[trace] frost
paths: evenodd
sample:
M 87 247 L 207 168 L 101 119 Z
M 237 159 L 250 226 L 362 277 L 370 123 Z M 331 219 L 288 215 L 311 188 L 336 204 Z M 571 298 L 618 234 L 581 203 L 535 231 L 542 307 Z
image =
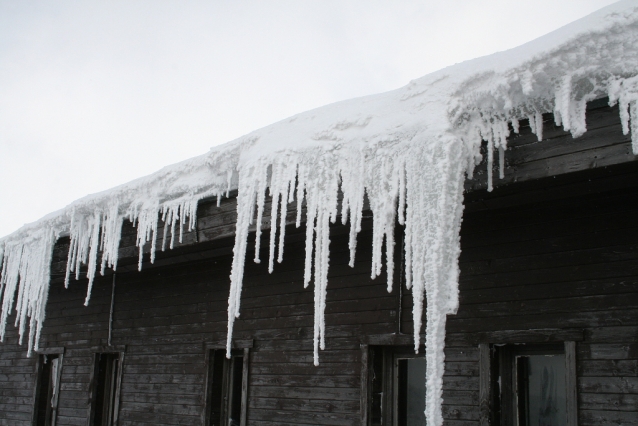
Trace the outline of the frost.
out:
M 101 275 L 117 268 L 122 226 L 126 218 L 137 227 L 138 265 L 141 270 L 147 251 L 153 263 L 156 251 L 182 244 L 185 232 L 196 233 L 197 205 L 201 199 L 227 196 L 237 188 L 237 220 L 230 281 L 227 346 L 230 351 L 235 320 L 240 316 L 242 285 L 250 231 L 256 229 L 254 262 L 261 262 L 261 232 L 269 214 L 268 269 L 271 273 L 284 258 L 285 228 L 291 214 L 297 227 L 306 225 L 304 286 L 314 286 L 314 363 L 318 365 L 320 350 L 329 345 L 325 321 L 330 253 L 330 226 L 338 220 L 349 227 L 350 267 L 354 263 L 366 196 L 373 216 L 371 279 L 386 273 L 388 292 L 394 291 L 394 250 L 404 250 L 405 284 L 413 293 L 414 348 L 419 349 L 424 309 L 427 368 L 426 417 L 429 426 L 443 424 L 441 408 L 446 317 L 458 309 L 458 264 L 464 181 L 481 161 L 481 143 L 486 142 L 488 190 L 492 190 L 494 159 L 497 152 L 498 176 L 504 178 L 508 135 L 519 132 L 520 121 L 526 119 L 539 141 L 543 139 L 543 114 L 552 113 L 556 122 L 577 137 L 586 131 L 585 113 L 587 101 L 608 96 L 610 105 L 618 104 L 624 134 L 631 134 L 634 153 L 638 152 L 638 11 L 634 1 L 620 2 L 520 47 L 456 65 L 421 78 L 400 89 L 386 93 L 332 104 L 268 126 L 195 158 L 164 168 L 156 173 L 105 192 L 88 196 L 0 240 L 2 311 L 0 315 L 0 339 L 4 339 L 7 320 L 15 305 L 16 321 L 21 342 L 29 325 L 28 350 L 37 349 L 46 310 L 52 249 L 60 235 L 70 237 L 66 286 L 71 276 L 88 279 L 87 305 L 98 267 Z M 395 247 L 396 223 L 404 230 L 403 247 Z

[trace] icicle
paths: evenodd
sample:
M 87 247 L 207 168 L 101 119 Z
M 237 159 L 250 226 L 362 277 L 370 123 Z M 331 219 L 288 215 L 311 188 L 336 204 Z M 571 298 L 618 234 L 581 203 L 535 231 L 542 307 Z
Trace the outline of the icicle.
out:
M 298 164 L 297 187 L 297 195 L 296 200 L 297 204 L 296 219 L 296 226 L 298 229 L 301 225 L 302 211 L 303 202 L 305 197 L 305 191 L 306 171 L 304 166 Z
M 186 220 L 185 204 L 183 201 L 181 204 L 177 206 L 176 211 L 179 215 L 179 243 L 182 244 L 183 242 L 183 231 Z
M 269 247 L 269 256 L 268 269 L 269 273 L 272 273 L 274 267 L 275 251 L 275 245 L 276 241 L 280 202 L 280 197 L 282 201 L 286 197 L 282 194 L 283 178 L 283 171 L 284 165 L 280 164 L 272 164 L 272 172 L 270 188 L 271 204 L 270 224 Z M 287 192 L 287 189 L 283 192 Z
M 632 148 L 634 155 L 638 155 L 638 101 L 633 101 L 629 103 L 630 107 L 631 115 L 631 128 L 632 144 Z
M 609 82 L 608 93 L 610 106 L 615 105 L 618 101 L 619 105 L 619 112 L 623 133 L 624 135 L 628 135 L 631 129 L 632 147 L 633 155 L 638 155 L 638 76 L 630 78 L 624 79 L 613 79 Z
M 257 199 L 257 212 L 256 227 L 255 248 L 255 252 L 254 263 L 260 263 L 260 254 L 261 232 L 263 217 L 263 212 L 265 204 L 266 190 L 268 182 L 267 181 L 267 167 L 263 166 L 260 169 L 261 175 L 258 180 Z
M 143 256 L 144 252 L 144 245 L 151 240 L 151 263 L 154 263 L 156 247 L 160 207 L 157 202 L 145 204 L 140 211 L 136 208 L 133 214 L 133 221 L 137 220 L 137 233 L 136 244 L 139 249 L 138 266 L 138 271 L 142 269 Z
M 354 267 L 357 243 L 356 236 L 360 232 L 365 191 L 365 183 L 362 178 L 366 172 L 364 164 L 364 154 L 358 150 L 348 157 L 344 164 L 340 164 L 343 197 L 342 204 L 342 224 L 345 225 L 350 218 L 349 241 L 349 266 Z
M 564 130 L 569 131 L 571 130 L 574 123 L 572 121 L 572 103 L 571 99 L 572 95 L 572 76 L 568 74 L 561 78 L 555 90 L 554 112 L 555 120 L 558 125 L 562 124 Z
M 2 292 L 2 312 L 0 316 L 0 341 L 4 341 L 8 316 L 14 305 L 14 297 L 17 290 L 16 309 L 16 325 L 18 329 L 20 344 L 23 340 L 28 320 L 29 324 L 28 347 L 28 356 L 32 355 L 32 351 L 39 349 L 39 340 L 46 311 L 46 304 L 48 297 L 50 276 L 49 274 L 53 248 L 58 236 L 59 231 L 48 227 L 44 227 L 34 232 L 26 241 L 13 244 L 4 248 L 2 275 L 0 282 L 0 288 Z
M 64 284 L 65 288 L 68 288 L 69 284 L 70 273 L 74 270 L 75 266 L 76 255 L 77 245 L 77 240 L 70 238 L 69 252 L 67 259 L 67 265 L 65 275 L 65 279 Z M 75 221 L 76 213 L 74 208 L 71 214 L 71 219 L 70 228 L 72 231 L 75 227 Z
M 487 140 L 487 154 L 488 158 L 487 163 L 487 184 L 488 186 L 487 191 L 492 193 L 493 187 L 493 160 L 494 142 L 493 137 L 494 136 L 490 135 Z
M 426 416 L 429 424 L 438 425 L 442 424 L 441 404 L 446 314 L 455 313 L 458 306 L 458 256 L 460 252 L 459 235 L 462 210 L 462 195 L 464 179 L 464 153 L 462 141 L 433 141 L 421 150 L 414 149 L 408 157 L 406 236 L 406 277 L 411 279 L 414 302 L 413 314 L 415 351 L 419 348 L 424 296 L 427 296 L 426 347 L 427 369 Z
M 197 211 L 199 200 L 198 198 L 191 198 L 188 203 L 189 211 L 188 209 L 189 225 L 189 232 L 196 230 L 197 216 Z
M 88 285 L 87 294 L 84 304 L 87 307 L 89 302 L 97 265 L 97 257 L 99 244 L 100 226 L 102 219 L 101 212 L 95 212 L 93 220 L 90 226 L 91 232 L 89 243 L 89 248 L 87 275 L 89 281 Z
M 398 171 L 399 175 L 399 193 L 398 216 L 398 221 L 400 225 L 405 225 L 406 192 L 405 169 L 404 163 L 402 164 Z
M 515 117 L 511 117 L 510 120 L 514 133 L 519 134 L 520 126 L 519 120 Z
M 499 148 L 499 178 L 502 179 L 504 178 L 504 174 L 505 156 L 505 149 L 502 145 Z
M 163 210 L 162 216 L 162 220 L 164 223 L 163 229 L 162 244 L 162 252 L 164 252 L 166 247 L 167 239 L 168 235 L 169 223 L 172 222 L 172 216 L 173 212 L 171 211 L 173 210 L 166 206 Z
M 177 212 L 176 212 L 174 208 L 171 208 L 171 218 L 170 223 L 171 229 L 170 233 L 171 237 L 170 249 L 174 249 L 175 235 L 175 227 L 179 218 L 179 216 Z
M 235 244 L 233 250 L 233 259 L 230 278 L 230 292 L 228 302 L 228 322 L 227 345 L 227 357 L 230 358 L 234 320 L 239 317 L 240 299 L 242 287 L 248 235 L 249 231 L 249 227 L 252 222 L 254 211 L 254 206 L 257 198 L 258 188 L 262 188 L 263 184 L 259 182 L 259 178 L 264 178 L 263 174 L 255 171 L 256 166 L 254 166 L 239 176 L 239 187 L 237 199 L 237 217 L 235 239 Z
M 495 118 L 492 127 L 492 133 L 494 137 L 495 143 L 495 147 L 498 148 L 499 154 L 499 178 L 502 179 L 504 178 L 505 157 L 505 150 L 507 147 L 507 139 L 510 133 L 509 129 L 508 122 L 499 118 Z
M 102 243 L 103 251 L 102 256 L 101 275 L 104 275 L 106 267 L 111 267 L 114 271 L 117 269 L 117 265 L 119 254 L 119 247 L 121 238 L 121 234 L 124 217 L 119 212 L 119 204 L 115 203 L 110 208 L 102 223 L 103 229 L 103 236 Z
M 532 118 L 533 118 L 535 124 L 534 125 L 534 132 L 537 136 L 538 141 L 542 141 L 543 139 L 543 126 L 544 128 L 542 113 L 538 112 L 536 112 Z
M 280 263 L 283 261 L 284 244 L 285 240 L 286 223 L 287 209 L 286 194 L 282 192 L 280 202 L 280 217 L 279 232 L 278 253 L 277 262 Z
M 286 161 L 287 166 L 283 175 L 284 180 L 284 184 L 281 190 L 280 220 L 279 231 L 279 242 L 277 262 L 282 263 L 283 259 L 285 236 L 286 221 L 287 213 L 287 205 L 293 201 L 294 195 L 294 191 L 297 169 L 296 164 L 291 166 L 290 162 Z
M 399 194 L 401 167 L 397 165 L 393 158 L 389 156 L 380 156 L 369 169 L 368 183 L 370 206 L 373 212 L 373 234 L 372 265 L 371 278 L 373 279 L 381 274 L 382 268 L 382 246 L 385 238 L 387 274 L 387 291 L 391 293 L 393 284 L 394 256 L 394 230 L 397 208 L 397 201 Z

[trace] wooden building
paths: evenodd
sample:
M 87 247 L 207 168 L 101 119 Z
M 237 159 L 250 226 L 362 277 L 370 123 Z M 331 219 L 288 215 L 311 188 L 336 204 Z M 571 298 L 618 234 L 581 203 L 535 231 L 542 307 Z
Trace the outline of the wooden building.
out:
M 270 275 L 265 264 L 246 263 L 241 317 L 236 320 L 231 361 L 224 359 L 230 270 L 237 203 L 232 197 L 217 208 L 213 200 L 199 203 L 197 226 L 175 250 L 159 253 L 153 265 L 145 256 L 142 272 L 138 272 L 134 228 L 125 223 L 117 273 L 96 278 L 91 303 L 85 308 L 86 280 L 72 281 L 68 290 L 63 287 L 69 240 L 61 237 L 55 247 L 47 314 L 37 355 L 29 358 L 10 317 L 5 342 L 0 345 L 0 425 L 210 425 L 215 424 L 296 425 L 421 424 L 406 420 L 414 400 L 414 376 L 423 366 L 412 350 L 411 296 L 403 284 L 388 294 L 384 276 L 370 280 L 370 215 L 364 217 L 355 267 L 348 267 L 348 228 L 338 224 L 331 228 L 331 263 L 326 312 L 326 349 L 320 353 L 320 366 L 313 366 L 313 291 L 303 287 L 304 227 L 287 229 L 285 260 Z M 539 143 L 523 121 L 520 134 L 509 139 L 504 177 L 490 194 L 485 189 L 485 165 L 479 166 L 474 179 L 466 182 L 465 209 L 461 232 L 460 308 L 457 315 L 448 317 L 443 402 L 446 426 L 513 425 L 515 416 L 547 416 L 572 425 L 638 425 L 638 229 L 633 222 L 638 213 L 638 169 L 628 136 L 622 134 L 618 112 L 603 99 L 588 104 L 586 135 L 575 140 L 546 114 L 544 139 Z M 543 369 L 546 396 L 533 395 L 533 369 Z M 401 269 L 396 267 L 396 282 L 401 282 Z M 268 230 L 262 236 L 267 247 Z
M 624 0 L 518 48 L 449 67 L 387 93 L 336 103 L 286 119 L 120 187 L 84 198 L 0 240 L 0 426 L 215 425 L 386 425 L 471 426 L 638 425 L 638 227 L 634 225 L 638 205 L 638 5 Z M 187 232 L 174 239 L 177 217 L 181 226 L 189 219 Z M 269 262 L 245 262 L 269 252 Z M 384 238 L 388 258 L 382 271 Z M 272 271 L 276 246 L 279 264 Z M 162 250 L 170 236 L 170 251 Z

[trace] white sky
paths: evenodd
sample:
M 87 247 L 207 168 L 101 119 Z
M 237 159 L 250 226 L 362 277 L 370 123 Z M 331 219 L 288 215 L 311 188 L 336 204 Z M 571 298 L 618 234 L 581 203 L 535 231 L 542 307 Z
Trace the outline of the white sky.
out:
M 100 191 L 150 173 L 166 165 L 206 152 L 209 148 L 299 112 L 335 101 L 395 89 L 418 77 L 454 63 L 515 47 L 614 2 L 610 0 L 435 0 L 243 1 L 20 1 L 0 0 L 0 237 L 87 194 Z

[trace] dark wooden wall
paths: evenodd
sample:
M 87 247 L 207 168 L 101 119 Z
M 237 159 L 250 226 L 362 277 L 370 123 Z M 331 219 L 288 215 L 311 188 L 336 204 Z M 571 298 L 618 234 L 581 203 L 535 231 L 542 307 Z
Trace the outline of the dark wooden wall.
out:
M 525 181 L 521 169 L 547 171 L 542 167 L 524 166 L 539 161 L 561 162 L 596 155 L 592 150 L 627 153 L 628 138 L 618 134 L 617 112 L 599 105 L 591 127 L 607 128 L 608 138 L 602 134 L 583 149 L 563 134 L 556 144 L 572 144 L 572 158 L 567 150 L 543 159 L 509 163 L 508 174 L 519 173 L 490 194 L 480 189 L 482 174 L 470 184 L 462 230 L 461 281 L 461 306 L 457 316 L 449 318 L 444 412 L 448 426 L 478 425 L 478 349 L 475 340 L 480 333 L 548 328 L 582 330 L 584 338 L 577 346 L 580 424 L 638 424 L 638 226 L 634 220 L 638 213 L 638 167 L 635 163 L 605 168 L 590 161 L 584 171 L 551 178 L 513 184 L 515 180 Z M 411 294 L 386 293 L 385 276 L 370 281 L 371 221 L 366 219 L 359 240 L 356 268 L 348 268 L 347 227 L 333 226 L 326 323 L 326 350 L 320 353 L 321 366 L 312 365 L 313 290 L 303 288 L 304 229 L 288 228 L 284 260 L 270 276 L 266 269 L 266 244 L 262 244 L 262 265 L 247 261 L 241 316 L 236 323 L 235 338 L 255 340 L 250 363 L 248 420 L 250 425 L 316 424 L 353 425 L 359 422 L 361 337 L 398 332 L 411 333 Z M 187 234 L 181 248 L 158 255 L 155 265 L 145 262 L 143 272 L 137 272 L 134 230 L 127 228 L 122 243 L 122 259 L 116 279 L 113 345 L 126 345 L 120 417 L 122 425 L 201 425 L 206 344 L 225 340 L 226 312 L 235 215 L 235 200 L 227 200 L 219 210 L 212 202 L 200 205 L 197 231 Z M 56 248 L 51 290 L 41 347 L 65 347 L 58 425 L 86 425 L 92 354 L 107 343 L 112 276 L 97 278 L 89 307 L 83 307 L 87 281 L 72 281 L 68 291 L 62 285 L 68 241 L 61 240 Z M 0 425 L 28 425 L 31 417 L 35 358 L 27 359 L 25 346 L 19 346 L 11 317 L 6 342 L 0 345 Z M 525 126 L 518 142 L 512 140 L 512 158 L 535 145 Z
M 579 425 L 622 425 L 638 424 L 638 224 L 635 220 L 638 210 L 638 167 L 632 164 L 588 173 L 522 184 L 494 191 L 492 195 L 477 193 L 468 195 L 462 231 L 460 294 L 461 305 L 457 315 L 448 319 L 445 413 L 451 426 L 475 425 L 478 418 L 478 352 L 475 342 L 485 335 L 513 334 L 524 335 L 530 329 L 561 329 L 564 335 L 566 331 L 583 332 L 583 340 L 577 343 Z

